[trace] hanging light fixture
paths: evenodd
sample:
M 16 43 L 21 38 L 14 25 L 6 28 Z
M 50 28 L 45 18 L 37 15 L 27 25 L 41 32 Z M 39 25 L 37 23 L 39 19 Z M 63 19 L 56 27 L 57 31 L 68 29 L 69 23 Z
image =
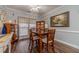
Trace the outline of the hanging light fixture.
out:
M 35 15 L 38 15 L 40 11 L 41 7 L 42 6 L 36 5 L 30 5 L 29 8 L 30 6 L 30 10 L 31 14 L 35 14 L 31 16 L 31 18 L 36 19 L 37 19 L 37 16 Z
M 29 6 L 31 7 L 30 11 L 33 12 L 38 12 L 39 14 L 39 11 L 41 7 L 42 6 L 34 5 Z

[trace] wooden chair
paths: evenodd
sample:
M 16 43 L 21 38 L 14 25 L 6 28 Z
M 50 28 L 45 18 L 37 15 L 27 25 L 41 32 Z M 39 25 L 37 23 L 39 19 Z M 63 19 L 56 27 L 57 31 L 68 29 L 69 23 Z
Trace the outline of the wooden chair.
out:
M 35 46 L 36 45 L 37 45 L 38 39 L 37 35 L 36 37 L 35 35 L 32 31 L 32 29 L 30 29 L 30 40 L 28 50 L 29 48 L 30 52 L 32 52 Z M 35 44 L 35 43 L 36 43 L 37 44 Z
M 46 47 L 47 52 L 51 52 L 49 50 L 51 46 L 53 52 L 55 52 L 54 47 L 54 41 L 55 33 L 55 29 L 51 29 L 49 30 L 48 31 L 47 38 L 42 39 L 43 45 L 43 46 L 47 46 Z
M 5 23 L 7 35 L 8 34 L 12 32 L 14 32 L 13 35 L 11 42 L 11 47 L 12 45 L 11 49 L 14 50 L 15 50 L 16 46 L 15 48 L 15 43 L 17 43 L 18 39 L 15 38 L 17 38 L 16 33 L 16 24 L 9 23 Z
M 36 21 L 36 31 L 45 31 L 45 21 Z

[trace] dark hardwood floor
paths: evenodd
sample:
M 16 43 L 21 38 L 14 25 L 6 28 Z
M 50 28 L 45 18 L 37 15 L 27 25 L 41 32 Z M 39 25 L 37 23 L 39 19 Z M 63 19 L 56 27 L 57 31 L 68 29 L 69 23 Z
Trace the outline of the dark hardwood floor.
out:
M 74 48 L 65 44 L 55 41 L 55 52 L 58 53 L 79 53 L 79 49 Z M 29 53 L 28 47 L 29 43 L 29 39 L 21 39 L 23 40 L 19 40 L 16 46 L 16 48 L 14 52 L 12 53 Z M 45 51 L 45 53 L 46 53 L 46 52 Z
M 16 46 L 16 48 L 14 52 L 15 53 L 29 53 L 28 47 L 29 43 L 29 40 L 27 38 L 26 40 L 24 39 L 20 40 L 19 40 Z

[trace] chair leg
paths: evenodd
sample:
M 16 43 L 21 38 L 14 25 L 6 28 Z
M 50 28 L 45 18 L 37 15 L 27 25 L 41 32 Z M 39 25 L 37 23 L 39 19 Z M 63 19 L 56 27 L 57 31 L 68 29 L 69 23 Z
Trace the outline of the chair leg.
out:
M 31 39 L 29 42 L 28 50 L 30 50 L 31 43 Z
M 38 45 L 38 41 L 36 39 L 35 43 L 36 41 L 35 45 L 36 43 L 36 48 Z
M 55 48 L 53 44 L 52 49 L 52 50 L 55 54 Z
M 46 44 L 42 43 L 42 51 L 44 52 L 45 45 Z
M 52 45 L 47 44 L 47 52 L 50 53 L 51 52 L 50 49 L 50 47 L 55 54 L 55 52 L 54 45 L 50 46 Z
M 32 53 L 34 45 L 34 41 L 32 41 L 32 43 L 30 53 Z
M 51 52 L 49 50 L 49 44 L 47 44 L 47 52 Z

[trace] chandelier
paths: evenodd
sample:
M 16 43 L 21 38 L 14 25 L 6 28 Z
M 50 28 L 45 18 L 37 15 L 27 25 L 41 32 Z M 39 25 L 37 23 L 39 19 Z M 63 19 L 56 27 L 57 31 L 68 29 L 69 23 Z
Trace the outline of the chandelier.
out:
M 35 12 L 39 12 L 39 11 L 41 7 L 42 6 L 35 5 L 31 5 L 33 6 L 29 6 L 31 7 L 30 11 Z

